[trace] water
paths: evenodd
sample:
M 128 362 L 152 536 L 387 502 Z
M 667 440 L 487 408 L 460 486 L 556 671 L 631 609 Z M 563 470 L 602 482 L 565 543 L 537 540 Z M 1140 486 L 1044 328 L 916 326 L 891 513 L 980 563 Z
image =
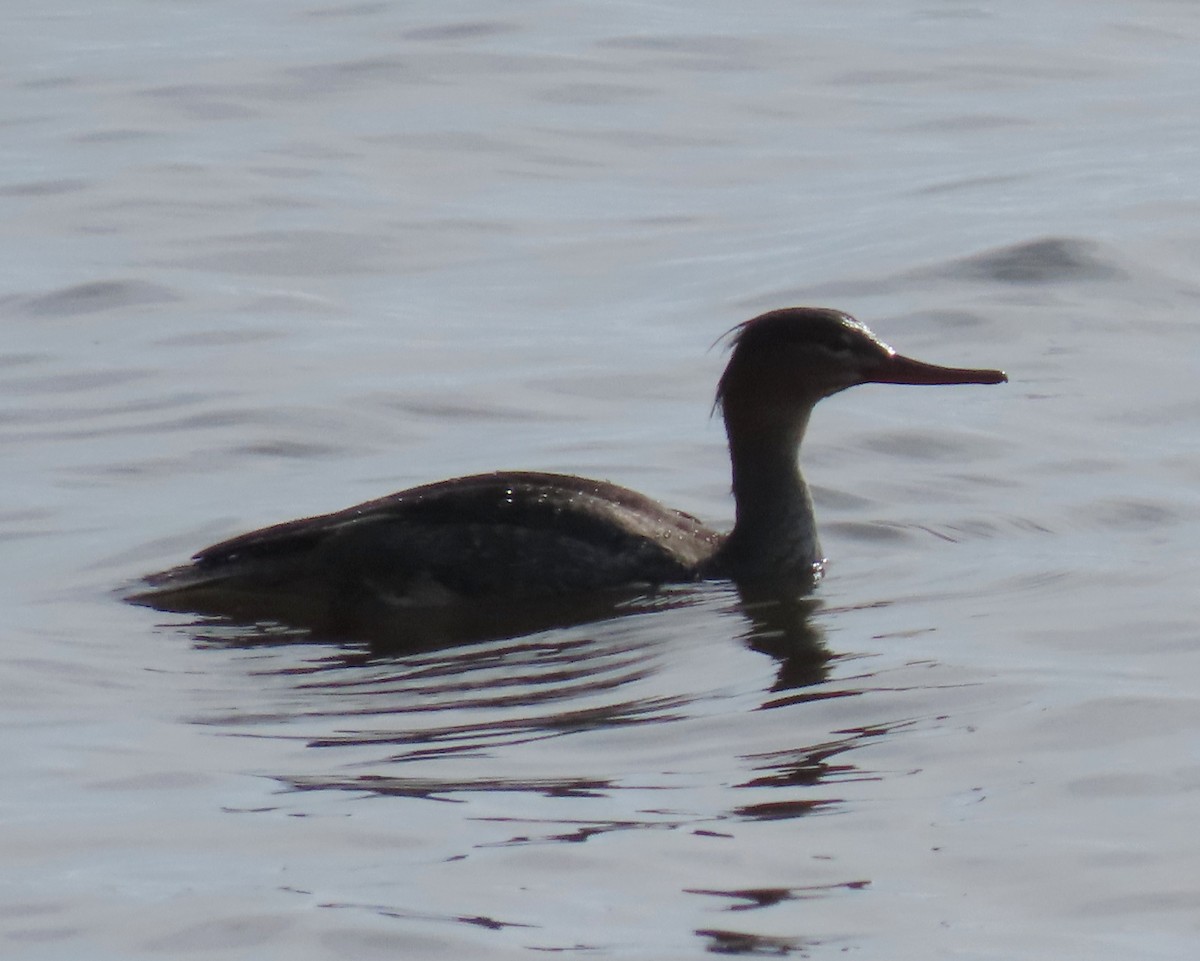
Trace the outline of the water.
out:
M 0 933 L 6 957 L 523 958 L 562 955 L 666 959 L 720 953 L 799 957 L 1174 958 L 1191 956 L 1200 924 L 1194 809 L 1200 774 L 1195 544 L 1200 537 L 1195 387 L 1200 136 L 1194 127 L 1197 22 L 1189 6 L 1165 3 L 700 5 L 662 4 L 497 6 L 121 4 L 96 13 L 61 1 L 8 14 L 0 232 L 6 338 L 0 351 L 4 645 Z M 372 657 L 360 646 L 239 637 L 119 603 L 113 589 L 225 535 L 458 473 L 512 466 L 600 475 L 728 524 L 727 469 L 719 424 L 705 416 L 724 356 L 708 347 L 732 323 L 790 302 L 850 309 L 903 351 L 940 363 L 1006 367 L 1012 383 L 999 388 L 860 388 L 821 405 L 805 448 L 831 571 L 812 603 L 779 621 L 717 585 L 599 622 L 411 656 Z

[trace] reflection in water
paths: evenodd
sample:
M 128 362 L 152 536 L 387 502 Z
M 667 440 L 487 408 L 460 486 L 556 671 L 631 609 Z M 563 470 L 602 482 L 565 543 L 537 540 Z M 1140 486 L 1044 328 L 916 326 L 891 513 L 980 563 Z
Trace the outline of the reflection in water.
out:
M 772 691 L 788 690 L 816 685 L 826 680 L 831 655 L 825 645 L 820 630 L 811 620 L 821 603 L 811 596 L 756 592 L 749 588 L 740 588 L 741 610 L 749 622 L 749 629 L 743 636 L 753 649 L 773 657 L 779 664 L 778 676 Z
M 333 621 L 324 610 L 315 618 L 296 605 L 293 618 L 284 623 L 274 620 L 241 619 L 228 616 L 208 616 L 195 625 L 206 641 L 241 647 L 301 639 L 367 647 L 371 656 L 385 657 L 518 637 L 648 612 L 686 606 L 695 602 L 697 592 L 681 586 L 653 593 L 632 589 L 582 593 L 529 600 L 490 600 L 486 603 L 413 606 L 364 602 L 342 612 L 340 617 Z M 136 604 L 144 603 L 138 595 L 125 598 Z
M 833 678 L 833 667 L 842 660 L 830 653 L 817 617 L 822 605 L 813 597 L 736 592 L 730 585 L 707 584 L 618 601 L 600 620 L 510 637 L 470 640 L 453 634 L 415 649 L 396 640 L 413 636 L 400 624 L 374 635 L 332 639 L 266 626 L 206 625 L 192 632 L 200 644 L 249 650 L 251 667 L 268 692 L 257 715 L 240 707 L 202 720 L 212 727 L 296 741 L 305 747 L 290 770 L 270 772 L 292 804 L 319 792 L 405 804 L 456 801 L 462 813 L 444 832 L 438 859 L 483 870 L 504 851 L 579 845 L 603 836 L 670 834 L 723 843 L 765 824 L 831 814 L 844 807 L 844 786 L 880 777 L 847 762 L 848 753 L 909 722 L 829 731 L 824 724 L 768 724 L 771 735 L 751 742 L 725 737 L 714 721 L 775 717 L 862 692 L 865 676 Z M 816 885 L 798 862 L 794 885 L 718 888 L 698 874 L 680 893 L 729 899 L 728 911 L 742 911 L 857 891 L 868 882 L 852 879 Z M 694 933 L 712 953 L 788 954 L 808 951 L 817 942 L 715 926 L 695 926 Z M 436 914 L 407 905 L 342 902 L 325 905 L 383 916 L 497 928 L 525 925 L 520 915 Z M 439 814 L 405 807 L 402 816 L 418 825 Z M 746 652 L 768 656 L 774 669 L 762 672 L 763 660 Z M 726 672 L 723 657 L 748 670 Z
M 523 745 L 585 733 L 680 723 L 705 716 L 717 692 L 672 685 L 670 653 L 680 649 L 663 642 L 718 623 L 727 633 L 732 618 L 742 625 L 741 639 L 749 649 L 770 656 L 776 664 L 774 680 L 756 701 L 762 709 L 857 695 L 860 689 L 826 684 L 834 660 L 813 617 L 821 605 L 813 597 L 739 592 L 723 586 L 703 585 L 608 602 L 609 616 L 585 630 L 551 630 L 515 637 L 471 642 L 452 634 L 417 651 L 396 642 L 413 635 L 394 623 L 375 635 L 313 645 L 317 658 L 259 672 L 288 680 L 285 698 L 271 710 L 252 715 L 241 709 L 203 721 L 216 727 L 282 725 L 281 736 L 295 738 L 298 724 L 319 728 L 302 739 L 309 748 L 336 751 L 338 760 L 313 773 L 278 775 L 279 780 L 295 791 L 339 790 L 381 796 L 446 799 L 482 793 L 515 792 L 554 798 L 602 797 L 620 791 L 660 789 L 665 785 L 652 777 L 632 781 L 589 759 L 580 769 L 506 775 L 504 764 L 487 762 Z M 885 735 L 891 728 L 873 727 L 839 732 L 839 738 L 741 756 L 737 763 L 750 774 L 734 788 L 804 790 L 871 777 L 837 758 L 866 741 Z M 598 833 L 641 827 L 673 828 L 715 818 L 750 821 L 796 818 L 839 805 L 840 798 L 807 796 L 732 804 L 726 811 L 696 817 L 576 823 L 512 837 L 504 844 L 585 839 Z M 278 628 L 221 625 L 199 628 L 193 635 L 205 645 L 251 647 L 316 639 Z M 476 762 L 454 776 L 435 776 L 427 762 L 457 759 Z
M 254 648 L 280 644 L 319 643 L 331 645 L 331 653 L 314 665 L 289 669 L 300 673 L 367 664 L 382 659 L 406 659 L 414 655 L 538 635 L 593 624 L 603 630 L 619 619 L 692 607 L 712 599 L 715 585 L 665 587 L 655 592 L 608 592 L 520 603 L 395 610 L 340 625 L 336 630 L 264 621 L 243 623 L 225 617 L 206 617 L 185 627 L 200 647 Z M 779 677 L 772 689 L 778 691 L 818 684 L 825 679 L 831 657 L 811 617 L 822 605 L 807 595 L 754 592 L 739 588 L 738 614 L 749 623 L 741 635 L 751 648 L 779 661 Z M 465 649 L 461 657 L 451 658 L 446 669 L 453 671 L 468 667 L 476 656 L 492 656 Z
M 695 933 L 699 936 L 709 939 L 708 952 L 716 954 L 784 957 L 790 955 L 807 956 L 808 950 L 818 947 L 821 942 L 811 939 L 759 935 L 720 929 L 699 929 Z
M 501 930 L 507 928 L 531 928 L 535 925 L 500 920 L 489 916 L 477 915 L 460 915 L 438 914 L 398 909 L 392 905 L 331 902 L 321 904 L 320 908 L 338 910 L 364 910 L 380 917 L 393 918 L 412 921 L 445 921 L 481 927 L 490 930 Z
M 832 884 L 813 885 L 796 888 L 774 888 L 731 890 L 688 889 L 685 893 L 719 897 L 736 901 L 726 908 L 730 911 L 744 911 L 773 906 L 784 901 L 813 899 L 841 891 L 862 889 L 870 883 L 866 881 L 854 881 Z
M 830 884 L 814 885 L 793 888 L 772 888 L 729 890 L 686 889 L 686 893 L 730 899 L 734 902 L 725 909 L 730 912 L 749 911 L 772 907 L 786 901 L 802 901 L 828 897 L 865 888 L 870 882 L 863 880 Z M 696 930 L 695 935 L 707 939 L 709 953 L 760 956 L 784 956 L 796 954 L 807 957 L 807 950 L 816 947 L 821 943 L 815 939 L 761 935 L 748 932 L 709 928 Z
M 327 642 L 336 645 L 337 655 L 315 668 L 361 665 L 380 659 L 391 659 L 509 639 L 527 638 L 553 631 L 592 624 L 599 626 L 627 617 L 694 607 L 713 597 L 714 584 L 665 586 L 655 592 L 616 591 L 519 602 L 437 608 L 394 609 L 340 625 L 336 630 L 270 622 L 239 623 L 227 618 L 207 618 L 189 626 L 193 637 L 200 645 L 245 648 L 296 642 Z M 812 617 L 822 604 L 812 596 L 738 587 L 737 612 L 749 623 L 741 635 L 752 649 L 773 657 L 779 664 L 779 676 L 772 690 L 781 691 L 818 684 L 826 679 L 831 656 Z M 470 667 L 476 656 L 495 656 L 470 650 L 452 659 L 445 669 L 456 671 Z M 511 661 L 511 648 L 499 656 Z

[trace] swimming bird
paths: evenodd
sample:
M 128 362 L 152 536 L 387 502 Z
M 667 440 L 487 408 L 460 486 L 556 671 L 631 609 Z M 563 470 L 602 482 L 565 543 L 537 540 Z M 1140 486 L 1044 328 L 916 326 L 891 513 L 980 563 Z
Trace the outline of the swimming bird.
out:
M 1002 371 L 937 366 L 900 355 L 847 313 L 827 308 L 796 307 L 770 311 L 735 327 L 729 335 L 733 350 L 718 385 L 715 405 L 723 415 L 731 459 L 736 521 L 728 534 L 707 527 L 696 518 L 606 481 L 549 473 L 505 471 L 461 477 L 416 487 L 329 514 L 291 521 L 241 535 L 201 550 L 185 565 L 149 576 L 130 600 L 158 609 L 304 622 L 345 620 L 361 604 L 400 610 L 554 598 L 618 588 L 643 587 L 708 579 L 729 579 L 741 585 L 813 585 L 824 567 L 810 495 L 799 469 L 798 453 L 813 407 L 822 399 L 857 384 L 995 384 L 1008 380 Z

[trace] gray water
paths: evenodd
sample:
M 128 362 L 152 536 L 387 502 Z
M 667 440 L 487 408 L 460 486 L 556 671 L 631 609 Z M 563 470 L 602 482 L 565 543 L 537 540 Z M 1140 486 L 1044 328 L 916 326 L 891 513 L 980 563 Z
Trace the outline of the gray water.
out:
M 106 3 L 49 2 L 6 11 L 0 192 L 2 685 L 0 939 L 6 959 L 698 957 L 707 953 L 824 958 L 1107 959 L 1192 957 L 1200 931 L 1200 652 L 1194 546 L 1200 538 L 1199 363 L 1200 15 L 1175 2 L 686 4 Z M 1006 387 L 858 388 L 819 407 L 804 451 L 831 569 L 811 604 L 772 621 L 721 584 L 663 597 L 622 617 L 420 654 L 371 657 L 362 646 L 240 634 L 121 604 L 118 588 L 223 536 L 456 474 L 506 467 L 558 470 L 609 478 L 725 526 L 732 515 L 721 424 L 708 416 L 723 330 L 761 310 L 797 302 L 849 309 L 900 350 L 933 362 L 1006 368 Z

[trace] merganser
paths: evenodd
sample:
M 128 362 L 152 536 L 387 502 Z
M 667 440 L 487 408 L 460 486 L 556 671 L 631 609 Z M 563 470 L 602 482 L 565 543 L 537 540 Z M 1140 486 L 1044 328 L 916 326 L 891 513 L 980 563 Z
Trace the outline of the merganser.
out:
M 689 514 L 666 507 L 638 493 L 604 481 L 548 473 L 507 471 L 461 477 L 411 488 L 334 513 L 282 523 L 225 540 L 196 553 L 190 563 L 148 577 L 130 601 L 159 609 L 308 623 L 341 621 L 359 605 L 428 609 L 463 603 L 527 601 L 621 588 L 638 588 L 708 579 L 729 579 L 740 585 L 787 585 L 810 589 L 824 569 L 811 499 L 798 465 L 798 451 L 813 408 L 819 400 L 857 384 L 996 384 L 1008 380 L 1000 370 L 942 367 L 901 356 L 848 313 L 826 308 L 797 307 L 769 311 L 730 330 L 731 356 L 718 385 L 714 408 L 722 411 L 730 450 L 736 519 L 729 534 L 718 533 Z

